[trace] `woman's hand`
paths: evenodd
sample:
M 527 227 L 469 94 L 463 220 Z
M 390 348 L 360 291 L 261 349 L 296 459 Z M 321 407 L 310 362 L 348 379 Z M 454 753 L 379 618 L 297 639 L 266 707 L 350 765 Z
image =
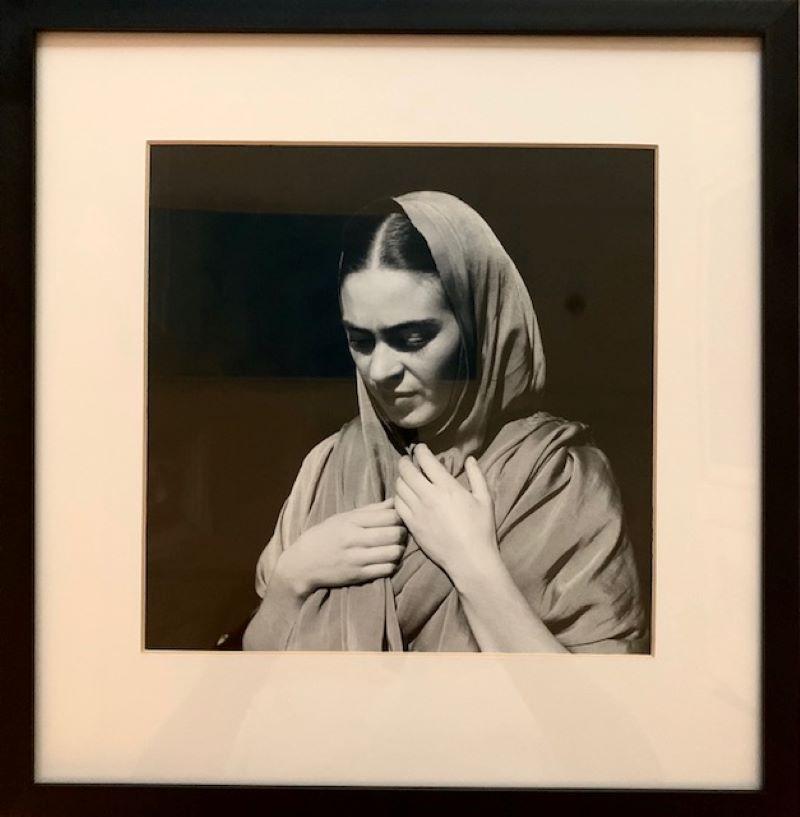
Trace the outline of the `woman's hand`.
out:
M 471 456 L 466 460 L 465 467 L 471 490 L 467 490 L 437 461 L 427 446 L 420 444 L 413 449 L 419 468 L 407 457 L 401 458 L 396 486 L 395 506 L 403 522 L 421 549 L 447 573 L 458 589 L 461 581 L 499 562 L 493 503 L 486 481 L 475 459 Z
M 319 587 L 335 587 L 362 583 L 391 575 L 394 571 L 404 551 L 407 532 L 395 507 L 392 498 L 383 501 L 332 516 L 304 532 L 299 539 L 280 556 L 275 571 L 282 581 L 290 586 L 298 597 L 304 598 Z
M 471 491 L 460 485 L 435 458 L 425 445 L 417 445 L 414 452 L 419 468 L 406 457 L 401 459 L 396 487 L 395 507 L 420 548 L 448 574 L 456 589 L 475 640 L 482 651 L 521 652 L 565 652 L 564 648 L 529 605 L 516 585 L 500 557 L 497 541 L 493 503 L 484 477 L 475 459 L 471 457 L 466 460 L 465 467 Z

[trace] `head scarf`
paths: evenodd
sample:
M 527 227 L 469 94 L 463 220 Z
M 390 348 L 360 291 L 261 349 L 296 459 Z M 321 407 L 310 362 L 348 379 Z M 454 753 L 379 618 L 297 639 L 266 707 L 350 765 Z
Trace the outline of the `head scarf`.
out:
M 462 361 L 475 360 L 476 372 L 465 371 L 457 401 L 431 443 L 432 450 L 454 477 L 463 471 L 466 457 L 480 454 L 498 421 L 533 414 L 545 383 L 545 356 L 532 301 L 518 270 L 487 223 L 476 211 L 451 194 L 423 190 L 394 198 L 429 246 L 446 296 L 460 328 L 463 348 Z M 371 495 L 378 487 L 389 488 L 393 483 L 397 444 L 392 445 L 390 427 L 357 371 L 358 402 L 365 448 L 371 452 Z
M 605 457 L 590 443 L 585 426 L 558 419 L 537 410 L 545 379 L 545 358 L 533 304 L 517 268 L 483 218 L 459 198 L 442 192 L 418 191 L 394 198 L 429 246 L 446 295 L 461 331 L 465 360 L 474 360 L 476 372 L 468 372 L 458 387 L 458 397 L 428 446 L 453 476 L 468 486 L 463 464 L 469 455 L 476 456 L 493 495 L 501 556 L 523 594 L 561 642 L 571 648 L 630 649 L 644 633 L 636 572 L 624 527 L 618 492 Z M 446 575 L 410 539 L 401 564 L 393 577 L 355 586 L 318 589 L 306 599 L 297 617 L 276 630 L 276 648 L 376 650 L 428 649 L 457 651 L 478 649 L 456 592 Z M 322 444 L 306 459 L 257 571 L 257 589 L 262 596 L 279 554 L 309 528 L 330 516 L 392 496 L 402 450 L 357 372 L 359 416 Z

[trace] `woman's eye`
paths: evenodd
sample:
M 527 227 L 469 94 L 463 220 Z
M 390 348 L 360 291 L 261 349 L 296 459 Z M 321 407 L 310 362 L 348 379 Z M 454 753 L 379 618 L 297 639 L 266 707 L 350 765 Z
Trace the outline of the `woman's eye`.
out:
M 349 337 L 349 344 L 352 349 L 360 353 L 367 353 L 372 350 L 373 343 L 372 339 L 368 338 L 354 337 Z
M 417 333 L 413 333 L 411 334 L 405 335 L 398 339 L 397 346 L 400 348 L 408 350 L 415 350 L 420 349 L 427 345 L 433 337 L 429 334 Z

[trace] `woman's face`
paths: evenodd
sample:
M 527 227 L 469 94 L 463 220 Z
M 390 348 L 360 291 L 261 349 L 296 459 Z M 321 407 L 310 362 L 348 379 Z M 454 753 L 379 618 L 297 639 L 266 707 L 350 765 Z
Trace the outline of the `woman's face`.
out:
M 390 421 L 401 428 L 420 428 L 434 422 L 447 408 L 457 374 L 460 343 L 460 330 L 437 277 L 429 274 L 385 268 L 372 268 L 347 274 L 341 290 L 342 316 L 351 354 L 365 384 Z

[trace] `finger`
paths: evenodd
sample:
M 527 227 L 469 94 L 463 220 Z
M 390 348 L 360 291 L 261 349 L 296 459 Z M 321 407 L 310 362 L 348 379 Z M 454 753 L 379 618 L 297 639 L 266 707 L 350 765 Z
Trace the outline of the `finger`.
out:
M 422 473 L 411 461 L 409 457 L 404 456 L 399 460 L 398 471 L 400 476 L 411 490 L 419 496 L 426 496 L 430 487 L 430 482 Z
M 365 547 L 377 547 L 389 545 L 399 545 L 403 543 L 407 536 L 407 529 L 401 525 L 392 525 L 394 526 L 372 528 L 365 530 L 361 537 L 359 537 L 359 545 Z
M 469 482 L 471 491 L 474 497 L 483 504 L 487 504 L 491 503 L 491 495 L 484 476 L 477 462 L 474 457 L 470 456 L 465 460 L 465 469 Z
M 420 469 L 430 482 L 437 484 L 447 484 L 455 481 L 453 477 L 435 457 L 426 444 L 421 443 L 414 447 L 414 454 Z
M 397 525 L 401 522 L 400 516 L 395 508 L 373 509 L 362 508 L 351 512 L 350 519 L 356 524 L 364 528 L 383 527 Z
M 420 497 L 411 489 L 406 481 L 402 478 L 398 478 L 395 484 L 396 497 L 395 498 L 395 509 L 399 512 L 397 505 L 398 501 L 402 501 L 406 507 L 410 510 L 416 507 L 420 501 Z
M 369 547 L 360 549 L 356 557 L 359 564 L 363 565 L 389 563 L 389 562 L 396 563 L 402 556 L 405 550 L 405 546 L 393 544 L 379 547 Z
M 366 565 L 361 569 L 362 576 L 364 581 L 367 581 L 392 575 L 396 569 L 397 565 L 393 562 L 386 563 Z
M 395 497 L 395 506 L 407 528 L 410 524 L 412 519 L 412 514 L 410 509 L 400 496 Z

